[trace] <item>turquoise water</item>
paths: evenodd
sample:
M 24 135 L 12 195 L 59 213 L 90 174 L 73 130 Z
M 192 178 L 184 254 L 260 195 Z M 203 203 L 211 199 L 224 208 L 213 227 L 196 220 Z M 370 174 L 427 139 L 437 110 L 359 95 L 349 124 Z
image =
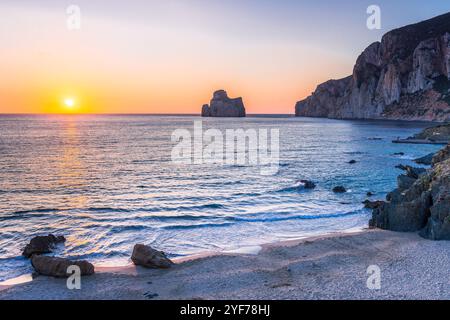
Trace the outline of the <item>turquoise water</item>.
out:
M 399 170 L 394 168 L 398 163 L 413 164 L 410 160 L 437 150 L 439 146 L 391 144 L 391 140 L 418 132 L 427 124 L 374 121 L 345 121 L 284 117 L 250 117 L 243 119 L 203 119 L 204 128 L 231 129 L 280 129 L 280 164 L 278 173 L 272 176 L 262 176 L 258 167 L 234 165 L 183 165 L 171 163 L 171 134 L 176 129 L 193 129 L 193 121 L 201 118 L 185 116 L 0 116 L 0 280 L 8 279 L 31 271 L 30 262 L 21 256 L 22 249 L 32 236 L 52 233 L 66 235 L 67 242 L 56 250 L 56 254 L 75 259 L 87 259 L 95 263 L 127 263 L 134 243 L 145 243 L 169 253 L 172 257 L 188 255 L 211 250 L 231 250 L 244 246 L 365 227 L 371 214 L 361 204 L 369 190 L 375 194 L 374 199 L 381 198 L 395 187 Z M 318 187 L 313 190 L 303 190 L 298 183 L 302 179 L 314 180 Z M 335 194 L 330 190 L 337 185 L 344 185 L 349 190 L 344 194 Z M 358 162 L 353 165 L 347 164 L 352 158 Z M 393 154 L 404 151 L 403 156 Z

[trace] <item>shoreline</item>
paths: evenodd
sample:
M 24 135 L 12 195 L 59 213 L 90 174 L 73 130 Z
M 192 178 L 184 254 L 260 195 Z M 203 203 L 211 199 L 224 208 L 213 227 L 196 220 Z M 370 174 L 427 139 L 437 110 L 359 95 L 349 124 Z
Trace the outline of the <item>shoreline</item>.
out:
M 147 269 L 131 266 L 96 268 L 96 274 L 88 277 L 82 277 L 82 290 L 67 290 L 66 280 L 39 276 L 31 282 L 0 289 L 0 299 L 138 299 L 142 300 L 153 299 L 180 300 L 185 299 L 269 299 L 450 299 L 450 286 L 442 279 L 450 279 L 450 270 L 441 266 L 450 264 L 450 248 L 446 242 L 430 241 L 419 237 L 417 233 L 398 233 L 375 229 L 367 229 L 350 233 L 339 233 L 286 241 L 263 245 L 258 255 L 225 253 L 191 257 L 166 270 Z M 377 265 L 381 268 L 382 285 L 381 290 L 371 290 L 366 287 L 367 269 L 370 265 Z M 423 272 L 426 265 L 428 272 Z

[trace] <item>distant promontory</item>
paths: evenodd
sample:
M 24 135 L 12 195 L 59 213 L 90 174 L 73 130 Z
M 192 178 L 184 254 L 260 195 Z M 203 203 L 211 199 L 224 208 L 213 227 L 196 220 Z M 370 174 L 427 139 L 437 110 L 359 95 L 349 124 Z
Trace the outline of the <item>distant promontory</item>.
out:
M 202 117 L 245 117 L 246 113 L 243 101 L 241 97 L 237 98 L 229 98 L 225 90 L 219 90 L 213 93 L 213 97 L 209 105 L 205 104 L 202 108 Z
M 338 80 L 331 80 L 319 85 L 312 95 L 296 104 L 296 116 L 319 117 L 325 117 L 339 119 L 381 119 L 404 120 L 450 121 L 450 12 L 425 21 L 390 31 L 383 36 L 381 42 L 376 42 L 367 47 L 357 60 L 352 75 Z

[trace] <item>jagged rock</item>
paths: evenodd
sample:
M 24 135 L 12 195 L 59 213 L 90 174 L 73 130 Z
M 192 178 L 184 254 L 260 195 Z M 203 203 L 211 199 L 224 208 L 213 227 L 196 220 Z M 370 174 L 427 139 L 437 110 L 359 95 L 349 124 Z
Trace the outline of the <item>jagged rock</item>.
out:
M 139 265 L 148 268 L 169 268 L 174 264 L 171 260 L 167 258 L 164 252 L 158 251 L 154 249 L 149 246 L 147 246 L 140 244 L 136 244 L 134 247 L 131 259 L 135 265 Z
M 63 243 L 66 239 L 62 236 L 56 236 L 52 234 L 47 235 L 49 236 L 37 236 L 32 239 L 29 244 L 27 244 L 23 251 L 22 255 L 28 258 L 35 254 L 41 254 L 50 253 L 55 246 L 59 243 Z
M 314 189 L 316 188 L 316 184 L 314 182 L 307 180 L 301 180 L 300 182 L 303 184 L 305 189 Z
M 448 145 L 436 154 L 433 159 L 433 165 L 431 169 L 425 173 L 419 174 L 417 179 L 408 178 L 415 181 L 408 188 L 401 190 L 400 188 L 388 194 L 387 201 L 374 209 L 369 225 L 375 227 L 396 231 L 420 231 L 421 236 L 434 240 L 450 240 L 450 145 Z
M 424 129 L 424 130 L 410 138 L 408 139 L 427 140 L 428 140 L 432 142 L 435 141 L 445 141 L 450 142 L 450 124 L 449 123 L 445 124 L 444 124 Z
M 204 104 L 202 108 L 202 117 L 208 117 L 212 116 L 210 114 L 210 109 L 208 104 Z
M 408 165 L 404 166 L 406 165 L 399 164 L 401 165 L 397 165 L 396 168 L 400 169 L 406 172 L 406 176 L 415 180 L 419 178 L 419 176 L 426 173 L 426 169 L 422 168 L 413 167 Z
M 31 263 L 36 272 L 42 275 L 55 277 L 62 278 L 70 276 L 72 274 L 67 272 L 69 267 L 74 265 L 79 267 L 81 272 L 82 276 L 90 275 L 94 274 L 94 266 L 90 263 L 86 261 L 70 261 L 72 260 L 57 257 L 53 257 L 37 255 L 33 255 L 31 259 Z
M 202 108 L 202 117 L 245 117 L 246 113 L 242 98 L 229 98 L 225 90 L 219 90 L 213 93 L 213 97 L 211 101 L 209 106 L 205 104 Z
M 431 153 L 427 155 L 426 156 L 415 159 L 414 162 L 416 162 L 418 164 L 427 165 L 431 165 L 432 163 L 432 161 L 434 154 L 435 153 Z
M 296 104 L 296 116 L 325 117 L 343 119 L 353 118 L 360 119 L 390 119 L 448 121 L 450 116 L 450 12 L 438 17 L 391 31 L 384 35 L 381 42 L 376 42 L 367 47 L 358 58 L 354 67 L 352 75 L 343 79 L 331 80 L 319 85 L 313 94 Z
M 417 178 L 413 178 L 406 175 L 399 175 L 397 179 L 398 187 L 400 190 L 404 190 L 408 189 L 415 183 L 416 179 Z
M 444 148 L 440 150 L 440 151 L 436 153 L 432 160 L 432 165 L 434 165 L 444 161 L 448 159 L 450 159 L 450 144 Z
M 384 204 L 384 201 L 375 201 L 365 200 L 363 203 L 365 207 L 366 208 L 370 209 L 374 209 L 377 208 L 383 204 Z
M 342 186 L 338 186 L 334 187 L 332 191 L 335 193 L 343 193 L 347 192 L 346 188 Z

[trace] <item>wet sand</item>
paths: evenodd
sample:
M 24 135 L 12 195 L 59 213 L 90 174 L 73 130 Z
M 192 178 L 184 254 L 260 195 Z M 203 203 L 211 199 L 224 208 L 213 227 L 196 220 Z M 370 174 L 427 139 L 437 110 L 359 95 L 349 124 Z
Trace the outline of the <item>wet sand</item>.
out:
M 177 261 L 177 265 L 168 270 L 150 270 L 130 265 L 125 267 L 96 267 L 96 274 L 89 277 L 82 277 L 82 290 L 67 290 L 65 279 L 57 279 L 40 276 L 27 283 L 1 288 L 0 299 L 196 299 L 375 299 L 450 299 L 450 243 L 446 241 L 436 242 L 423 239 L 414 233 L 399 233 L 377 230 L 368 230 L 355 234 L 337 234 L 329 236 L 277 243 L 263 246 L 258 254 L 241 254 L 231 253 L 199 256 Z M 381 290 L 372 290 L 367 287 L 367 268 L 372 265 L 377 265 L 381 271 Z

